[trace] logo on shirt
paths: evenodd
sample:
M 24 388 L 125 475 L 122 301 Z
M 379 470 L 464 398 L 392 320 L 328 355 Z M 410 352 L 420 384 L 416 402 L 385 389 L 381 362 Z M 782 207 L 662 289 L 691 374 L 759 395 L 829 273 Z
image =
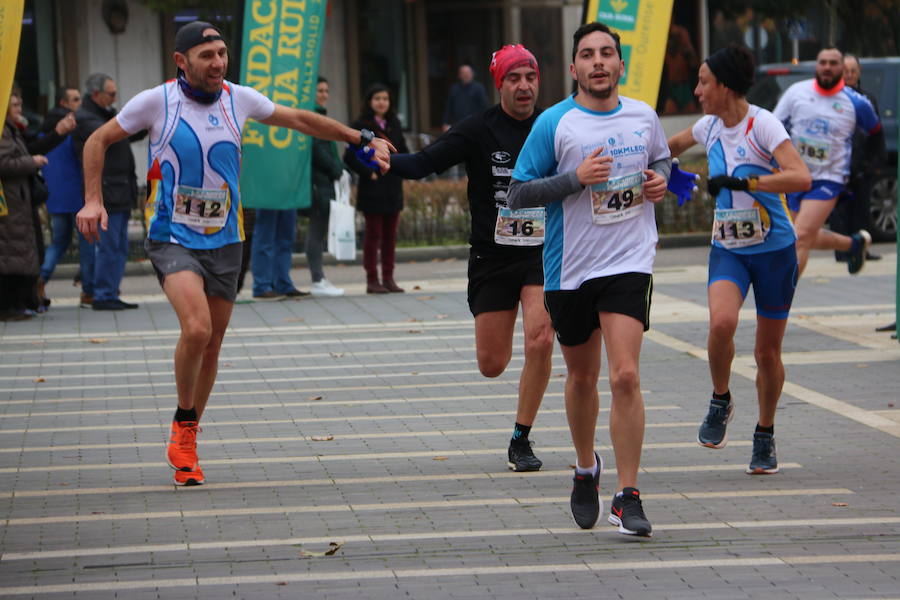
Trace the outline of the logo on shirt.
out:
M 208 116 L 208 120 L 210 124 L 214 127 L 216 127 L 219 125 L 219 121 L 217 117 L 216 118 L 213 114 L 209 114 Z
M 640 130 L 634 130 L 633 133 L 635 136 L 639 137 L 643 138 L 642 137 L 646 130 L 642 129 Z
M 611 137 L 607 139 L 609 146 L 613 146 L 617 143 L 616 142 L 615 138 Z
M 809 121 L 805 132 L 810 135 L 827 136 L 829 132 L 829 124 L 827 120 L 818 118 Z
M 836 102 L 834 102 L 832 106 L 835 111 L 840 114 L 841 114 L 845 111 L 843 107 L 840 103 Z
M 736 151 L 739 156 L 739 157 L 744 158 L 746 155 L 746 149 L 742 146 L 738 146 L 736 150 Z
M 502 164 L 511 161 L 511 154 L 507 152 L 503 151 L 496 151 L 491 154 L 491 158 L 494 163 Z

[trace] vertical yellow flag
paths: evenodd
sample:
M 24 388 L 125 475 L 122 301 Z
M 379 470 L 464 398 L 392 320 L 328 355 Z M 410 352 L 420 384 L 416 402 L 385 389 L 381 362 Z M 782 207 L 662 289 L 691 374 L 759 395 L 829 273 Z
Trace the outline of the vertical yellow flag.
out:
M 625 72 L 620 80 L 620 94 L 643 101 L 652 107 L 656 105 L 667 43 L 672 10 L 673 0 L 585 0 L 584 23 L 599 21 L 605 24 L 619 34 L 622 48 L 622 57 L 625 63 Z
M 16 67 L 22 23 L 24 0 L 3 0 L 0 4 L 0 118 L 0 128 L 4 123 Z M 0 183 L 0 216 L 6 215 L 8 210 L 4 194 Z

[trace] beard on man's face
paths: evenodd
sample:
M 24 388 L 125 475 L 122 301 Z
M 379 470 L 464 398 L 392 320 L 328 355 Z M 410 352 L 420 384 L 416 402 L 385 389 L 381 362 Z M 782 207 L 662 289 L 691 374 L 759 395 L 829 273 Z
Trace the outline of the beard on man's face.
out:
M 841 79 L 843 73 L 837 73 L 829 77 L 816 73 L 816 81 L 820 87 L 827 90 L 835 87 Z

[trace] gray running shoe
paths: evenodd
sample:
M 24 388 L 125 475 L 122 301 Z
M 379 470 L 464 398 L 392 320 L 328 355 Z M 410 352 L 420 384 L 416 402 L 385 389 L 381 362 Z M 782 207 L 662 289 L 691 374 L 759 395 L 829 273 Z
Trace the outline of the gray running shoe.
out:
M 850 274 L 856 274 L 860 272 L 864 266 L 868 255 L 868 250 L 872 241 L 871 235 L 865 230 L 861 230 L 851 236 L 854 240 L 858 240 L 858 246 L 856 252 L 848 252 L 848 270 Z
M 769 433 L 755 432 L 753 440 L 753 448 L 751 461 L 746 471 L 747 474 L 773 474 L 779 471 L 777 463 L 774 435 Z
M 508 468 L 514 471 L 521 472 L 538 471 L 542 466 L 542 461 L 535 456 L 532 450 L 530 441 L 526 438 L 518 440 L 511 440 L 508 450 Z
M 732 420 L 734 412 L 734 406 L 732 401 L 728 401 L 711 398 L 709 408 L 707 415 L 699 429 L 697 440 L 699 445 L 710 448 L 717 449 L 721 449 L 725 447 L 727 443 L 727 425 Z

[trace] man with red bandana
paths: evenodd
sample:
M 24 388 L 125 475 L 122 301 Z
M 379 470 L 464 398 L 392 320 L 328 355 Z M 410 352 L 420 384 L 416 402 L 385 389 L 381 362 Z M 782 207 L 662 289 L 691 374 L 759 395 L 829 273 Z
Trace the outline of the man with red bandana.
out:
M 821 228 L 833 209 L 849 177 L 854 131 L 859 128 L 870 137 L 870 142 L 877 144 L 883 133 L 879 118 L 868 99 L 845 84 L 843 77 L 843 54 L 836 48 L 824 48 L 818 53 L 815 78 L 797 82 L 787 89 L 772 113 L 782 121 L 793 142 L 810 171 L 813 180 L 811 190 L 790 194 L 787 204 L 794 215 L 794 224 L 797 234 L 797 255 L 801 275 L 805 267 L 811 249 L 831 249 L 846 252 L 848 256 L 848 269 L 851 274 L 857 274 L 864 266 L 871 237 L 865 229 L 848 236 Z
M 406 178 L 418 179 L 464 162 L 468 175 L 468 196 L 471 218 L 468 301 L 475 320 L 476 350 L 479 369 L 485 377 L 496 377 L 503 373 L 512 357 L 512 345 L 519 304 L 523 312 L 525 358 L 520 377 L 516 421 L 508 452 L 508 467 L 515 471 L 536 471 L 543 463 L 533 454 L 528 437 L 549 380 L 553 345 L 552 328 L 543 301 L 543 279 L 542 256 L 544 228 L 544 208 L 511 211 L 506 200 L 510 177 L 520 151 L 540 110 L 535 107 L 539 86 L 539 69 L 535 56 L 522 45 L 506 45 L 492 55 L 490 71 L 500 95 L 499 104 L 459 122 L 432 144 L 416 154 L 395 154 L 391 156 L 392 172 Z

